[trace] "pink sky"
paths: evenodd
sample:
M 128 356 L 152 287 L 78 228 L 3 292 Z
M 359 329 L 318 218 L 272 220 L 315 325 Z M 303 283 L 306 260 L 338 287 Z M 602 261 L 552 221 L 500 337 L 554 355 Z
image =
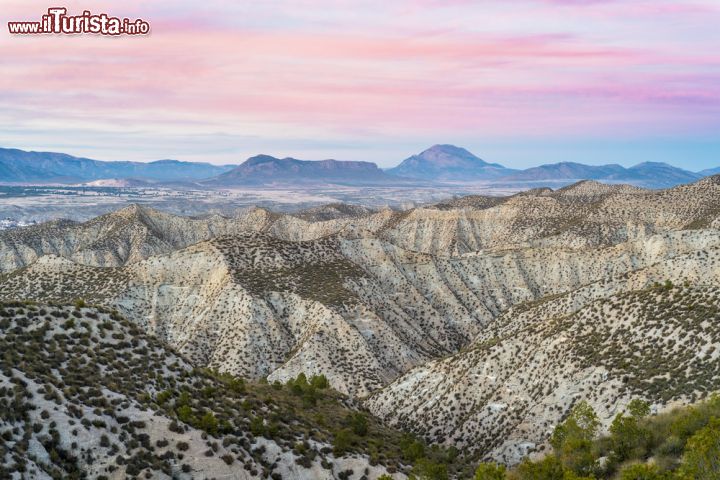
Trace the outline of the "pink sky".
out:
M 518 167 L 565 160 L 593 163 L 664 161 L 695 169 L 720 165 L 720 5 L 717 0 L 666 1 L 662 0 L 506 0 L 502 1 L 464 0 L 346 0 L 186 1 L 64 2 L 72 15 L 83 11 L 148 20 L 153 28 L 148 37 L 48 36 L 10 36 L 5 25 L 8 20 L 37 20 L 51 4 L 32 0 L 0 0 L 4 28 L 0 38 L 0 146 L 59 151 L 102 159 L 152 160 L 162 157 L 235 164 L 258 152 L 303 158 L 371 159 L 386 167 L 434 143 L 462 144 L 487 160 Z

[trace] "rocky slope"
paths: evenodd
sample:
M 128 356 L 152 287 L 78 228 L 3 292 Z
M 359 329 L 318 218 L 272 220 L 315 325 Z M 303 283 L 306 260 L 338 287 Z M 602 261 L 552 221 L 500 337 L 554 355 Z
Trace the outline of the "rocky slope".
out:
M 672 230 L 718 226 L 720 216 L 720 177 L 711 177 L 692 184 L 655 192 L 622 185 L 612 186 L 586 181 L 555 191 L 548 189 L 534 190 L 508 197 L 498 204 L 477 196 L 478 205 L 448 209 L 444 203 L 440 208 L 421 208 L 406 212 L 382 232 L 384 238 L 403 248 L 444 255 L 459 255 L 484 249 L 522 245 L 533 247 L 551 245 L 562 247 L 583 248 L 611 245 Z
M 113 312 L 92 308 L 17 303 L 0 303 L 0 439 L 0 477 L 35 479 L 68 478 L 175 478 L 298 479 L 371 478 L 405 467 L 398 462 L 400 435 L 366 418 L 365 430 L 340 451 L 335 436 L 344 423 L 358 413 L 345 407 L 343 398 L 330 391 L 300 386 L 306 392 L 301 401 L 290 387 L 247 384 L 241 380 L 195 369 L 182 357 Z M 370 444 L 380 445 L 380 440 L 388 444 L 374 449 L 374 461 L 368 455 Z M 328 425 L 315 419 L 319 412 L 327 418 Z M 399 471 L 394 478 L 406 478 Z
M 513 463 L 527 452 L 540 452 L 550 431 L 578 398 L 590 401 L 605 421 L 634 395 L 648 398 L 657 408 L 703 396 L 720 385 L 707 371 L 714 366 L 716 285 L 720 284 L 720 177 L 710 177 L 694 184 L 658 192 L 586 181 L 556 191 L 539 189 L 508 197 L 465 197 L 430 207 L 399 212 L 335 206 L 284 216 L 255 208 L 232 217 L 182 218 L 134 207 L 82 224 L 47 224 L 0 234 L 0 245 L 5 273 L 0 278 L 0 298 L 66 302 L 79 298 L 113 309 L 174 348 L 194 364 L 249 378 L 286 381 L 301 374 L 325 375 L 336 390 L 364 400 L 367 407 L 393 425 L 412 430 L 432 441 L 461 446 L 487 457 Z M 663 339 L 691 337 L 696 349 L 661 342 L 654 357 L 647 346 L 666 325 Z M 633 352 L 645 352 L 653 362 L 638 361 Z M 680 287 L 656 288 L 668 280 Z M 668 374 L 682 382 L 673 386 Z M 664 316 L 659 326 L 652 315 Z
M 27 227 L 0 231 L 0 272 L 8 272 L 29 264 L 44 255 L 57 255 L 85 265 L 114 267 L 136 262 L 157 254 L 167 253 L 220 235 L 237 234 L 251 232 L 265 232 L 290 240 L 301 240 L 317 238 L 340 231 L 353 223 L 353 216 L 325 212 L 326 221 L 308 221 L 303 219 L 306 215 L 281 215 L 259 208 L 240 211 L 233 217 L 224 217 L 217 215 L 196 218 L 173 215 L 138 205 L 132 205 L 115 212 L 81 223 L 60 220 Z M 378 228 L 393 214 L 386 210 L 366 219 L 364 225 L 369 228 Z M 306 217 L 311 218 L 316 214 L 309 210 Z
M 498 315 L 513 305 L 575 290 L 585 285 L 648 268 L 660 262 L 695 255 L 720 245 L 720 234 L 714 230 L 673 232 L 602 249 L 575 250 L 553 247 L 492 250 L 456 258 L 443 258 L 405 250 L 371 236 L 352 238 L 334 236 L 306 242 L 283 241 L 264 234 L 219 237 L 163 256 L 158 256 L 121 268 L 103 268 L 80 265 L 58 257 L 43 257 L 38 262 L 0 278 L 2 298 L 25 298 L 68 302 L 78 297 L 121 310 L 124 315 L 172 344 L 199 365 L 208 365 L 243 376 L 285 380 L 302 372 L 327 375 L 334 388 L 360 397 L 378 389 L 412 367 L 455 352 L 483 332 Z M 638 288 L 663 278 L 647 278 Z
M 633 398 L 642 398 L 651 402 L 656 410 L 705 397 L 720 386 L 717 363 L 720 344 L 720 252 L 717 242 L 696 251 L 653 263 L 648 267 L 586 285 L 576 290 L 515 306 L 487 325 L 482 334 L 458 354 L 413 369 L 367 400 L 370 409 L 392 424 L 414 430 L 432 440 L 460 446 L 505 463 L 516 463 L 527 454 L 545 451 L 547 438 L 576 401 L 586 400 L 596 409 L 604 426 Z
M 442 256 L 456 256 L 485 249 L 518 246 L 552 246 L 578 248 L 612 245 L 672 230 L 715 227 L 720 224 L 720 176 L 706 178 L 693 184 L 660 191 L 651 191 L 623 185 L 608 185 L 587 181 L 554 191 L 547 189 L 533 190 L 508 197 L 468 197 L 428 207 L 396 212 L 389 210 L 373 211 L 349 205 L 337 205 L 313 209 L 293 215 L 278 214 L 257 208 L 241 211 L 233 217 L 214 216 L 198 218 L 181 217 L 134 205 L 81 224 L 59 221 L 0 232 L 0 272 L 7 272 L 26 265 L 43 255 L 54 254 L 88 265 L 105 266 L 120 266 L 222 235 L 263 232 L 283 240 L 310 240 L 333 234 L 372 234 L 401 248 Z

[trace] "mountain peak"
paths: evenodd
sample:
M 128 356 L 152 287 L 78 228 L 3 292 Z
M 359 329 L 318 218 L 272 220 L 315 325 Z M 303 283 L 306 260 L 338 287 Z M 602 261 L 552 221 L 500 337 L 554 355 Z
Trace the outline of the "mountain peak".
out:
M 437 144 L 414 156 L 434 162 L 451 163 L 459 163 L 459 160 L 463 160 L 475 162 L 481 165 L 488 165 L 488 163 L 470 152 L 467 149 L 448 144 Z
M 631 169 L 644 168 L 652 167 L 653 168 L 676 168 L 664 162 L 645 161 L 637 164 L 629 168 Z
M 467 156 L 480 159 L 474 155 L 465 148 L 456 146 L 451 144 L 435 144 L 427 149 L 420 153 L 420 155 L 431 153 L 441 153 L 457 155 L 463 155 Z
M 514 171 L 497 164 L 492 164 L 485 161 L 463 148 L 448 144 L 437 144 L 416 155 L 409 157 L 396 167 L 388 170 L 389 173 L 405 177 L 427 180 L 464 181 L 473 180 L 491 180 L 513 172 Z
M 264 154 L 259 154 L 248 158 L 242 165 L 250 166 L 277 161 L 282 161 L 279 158 Z M 289 157 L 284 160 L 291 160 Z
M 96 218 L 119 219 L 141 221 L 145 218 L 147 214 L 151 213 L 153 209 L 141 205 L 137 203 L 132 203 L 120 209 Z

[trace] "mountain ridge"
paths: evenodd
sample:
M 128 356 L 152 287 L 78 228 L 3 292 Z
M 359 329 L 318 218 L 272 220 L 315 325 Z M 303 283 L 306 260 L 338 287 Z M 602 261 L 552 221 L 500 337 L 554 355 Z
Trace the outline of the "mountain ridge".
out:
M 74 156 L 62 153 L 30 151 L 16 149 L 0 148 L 0 181 L 21 183 L 34 182 L 43 182 L 74 183 L 110 179 L 142 179 L 158 181 L 181 181 L 196 180 L 219 174 L 232 168 L 232 166 L 218 166 L 207 163 L 195 162 L 188 162 L 166 159 L 149 162 L 103 161 Z
M 530 168 L 514 174 L 498 179 L 498 183 L 528 182 L 526 183 L 548 181 L 556 182 L 582 180 L 582 179 L 602 181 L 613 183 L 628 183 L 649 188 L 666 188 L 681 184 L 691 183 L 700 179 L 705 175 L 678 168 L 662 162 L 643 162 L 627 168 L 617 164 L 599 165 L 601 166 L 588 165 L 572 162 L 553 163 Z
M 393 168 L 380 169 L 374 162 L 334 160 L 301 160 L 290 157 L 280 158 L 264 154 L 256 155 L 247 159 L 239 165 L 215 165 L 174 160 L 159 160 L 147 163 L 122 161 L 106 162 L 50 152 L 39 152 L 0 148 L 0 182 L 13 183 L 63 183 L 115 187 L 142 188 L 156 184 L 179 188 L 219 188 L 237 186 L 255 187 L 262 186 L 309 186 L 327 184 L 366 186 L 411 187 L 418 185 L 477 183 L 506 188 L 559 187 L 581 180 L 595 180 L 607 183 L 625 183 L 648 188 L 659 189 L 692 182 L 720 171 L 720 167 L 694 172 L 660 162 L 642 162 L 627 168 L 616 164 L 590 165 L 574 162 L 563 162 L 541 165 L 520 170 L 485 161 L 463 148 L 447 144 L 438 144 L 404 160 Z
M 365 184 L 388 183 L 402 180 L 390 176 L 377 167 L 376 163 L 359 161 L 343 161 L 331 159 L 314 161 L 297 159 L 289 157 L 280 159 L 269 155 L 257 155 L 249 158 L 239 166 L 212 179 L 206 180 L 204 184 L 220 186 L 249 185 L 263 185 L 277 183 L 317 183 L 330 182 L 352 184 Z

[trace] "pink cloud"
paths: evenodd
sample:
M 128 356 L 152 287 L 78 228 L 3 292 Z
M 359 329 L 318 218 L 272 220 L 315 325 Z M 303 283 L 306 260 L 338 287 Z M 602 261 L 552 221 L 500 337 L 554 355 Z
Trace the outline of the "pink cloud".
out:
M 219 16 L 221 2 L 210 0 L 205 11 L 188 5 L 171 11 L 167 2 L 153 3 L 152 35 L 141 38 L 54 37 L 20 38 L 2 34 L 0 105 L 18 125 L 33 125 L 40 121 L 62 125 L 65 121 L 112 124 L 125 133 L 135 128 L 174 129 L 180 119 L 205 130 L 264 135 L 303 131 L 310 128 L 329 137 L 366 130 L 409 136 L 485 133 L 493 135 L 588 132 L 621 132 L 631 125 L 639 131 L 656 132 L 677 129 L 709 130 L 720 107 L 719 56 L 708 39 L 715 35 L 710 16 L 698 19 L 695 12 L 707 4 L 679 7 L 673 13 L 679 18 L 692 18 L 692 25 L 675 38 L 658 29 L 673 6 L 667 3 L 591 2 L 523 1 L 538 19 L 531 27 L 521 25 L 528 17 L 510 12 L 502 1 L 488 9 L 487 29 L 451 15 L 452 22 L 434 22 L 434 13 L 445 15 L 449 8 L 479 17 L 477 2 L 454 1 L 452 7 L 437 7 L 427 1 L 400 2 L 402 8 L 415 7 L 403 28 L 391 29 L 374 17 L 357 20 L 343 16 L 351 2 L 328 2 L 329 19 L 319 25 L 287 22 L 302 14 L 285 2 L 277 2 L 283 21 L 262 17 L 264 24 L 238 26 Z M 615 15 L 618 9 L 644 9 L 656 26 L 643 22 L 644 30 L 629 38 L 625 32 L 631 26 Z M 103 2 L 93 9 L 145 17 L 143 2 Z M 34 2 L 10 2 L 7 17 L 32 19 L 46 7 Z M 589 8 L 604 20 L 601 28 L 591 23 L 577 28 Z M 557 21 L 557 9 L 570 11 L 567 23 Z M 73 10 L 82 8 L 79 1 L 68 4 Z M 383 10 L 380 3 L 360 2 Z

